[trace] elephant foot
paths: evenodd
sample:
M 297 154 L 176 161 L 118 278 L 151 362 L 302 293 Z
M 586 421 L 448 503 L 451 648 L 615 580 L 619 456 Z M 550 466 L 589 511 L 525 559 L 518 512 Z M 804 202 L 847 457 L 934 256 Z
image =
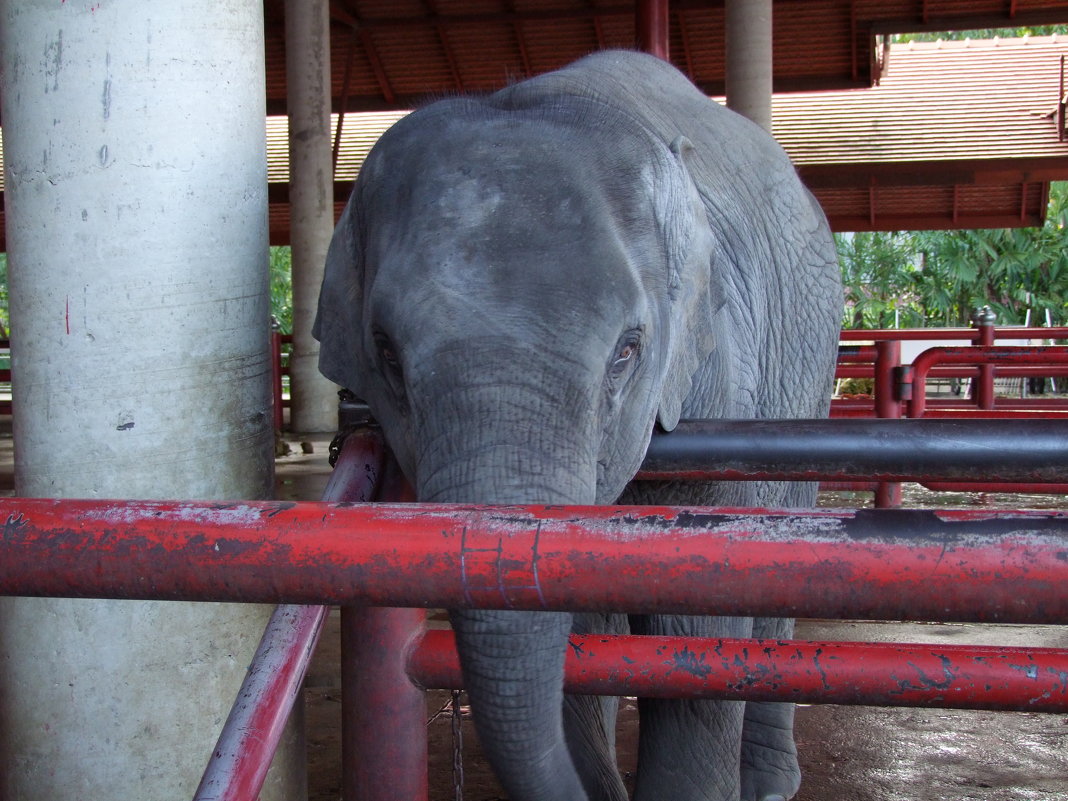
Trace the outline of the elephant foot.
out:
M 747 702 L 741 753 L 741 801 L 786 801 L 796 794 L 800 786 L 801 776 L 792 731 L 794 705 L 785 703 L 759 702 Z

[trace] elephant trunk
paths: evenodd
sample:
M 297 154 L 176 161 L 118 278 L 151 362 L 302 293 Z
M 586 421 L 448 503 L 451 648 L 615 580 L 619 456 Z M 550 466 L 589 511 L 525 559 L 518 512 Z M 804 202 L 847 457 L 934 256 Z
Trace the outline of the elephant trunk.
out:
M 587 796 L 566 745 L 563 721 L 563 681 L 564 659 L 572 623 L 571 613 L 466 609 L 449 611 L 480 743 L 511 801 L 586 801 Z M 542 426 L 523 423 L 525 405 L 501 407 L 481 398 L 472 412 L 460 418 L 472 421 L 469 429 L 446 428 L 441 434 L 425 436 L 421 441 L 428 444 L 415 471 L 419 500 L 438 502 L 511 504 L 586 504 L 595 502 L 597 477 L 595 447 L 575 444 L 589 441 L 588 430 L 549 432 Z M 456 409 L 456 393 L 436 397 L 439 415 L 444 403 Z

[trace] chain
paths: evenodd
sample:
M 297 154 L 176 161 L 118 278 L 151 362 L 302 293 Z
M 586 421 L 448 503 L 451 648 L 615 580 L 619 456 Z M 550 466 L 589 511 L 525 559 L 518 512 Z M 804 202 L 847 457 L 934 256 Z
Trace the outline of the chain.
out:
M 455 689 L 452 693 L 452 729 L 454 750 L 453 751 L 453 772 L 455 791 L 455 801 L 463 801 L 463 787 L 464 783 L 463 762 L 463 741 L 461 724 L 462 720 L 460 701 L 461 691 Z

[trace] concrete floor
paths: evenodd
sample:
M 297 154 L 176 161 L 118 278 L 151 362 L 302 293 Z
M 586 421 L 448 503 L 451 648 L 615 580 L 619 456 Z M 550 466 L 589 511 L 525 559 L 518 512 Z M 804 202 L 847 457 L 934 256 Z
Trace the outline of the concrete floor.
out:
M 1068 714 L 1005 713 L 927 708 L 887 708 L 805 705 L 798 709 L 796 730 L 805 780 L 795 801 L 901 801 L 1049 801 L 1068 798 Z M 800 621 L 797 636 L 802 639 L 1068 647 L 1068 627 Z M 309 748 L 310 801 L 334 801 L 340 798 L 340 679 L 338 661 L 337 617 L 334 613 L 305 683 Z M 329 475 L 327 448 L 330 436 L 287 436 L 290 454 L 276 459 L 276 485 L 279 499 L 318 500 Z M 428 692 L 431 788 L 430 801 L 456 799 L 451 767 L 454 752 L 448 692 Z M 467 709 L 463 708 L 465 800 L 494 801 L 505 798 L 481 759 Z M 910 494 L 910 502 L 951 506 L 980 503 L 1039 507 L 1064 506 L 1064 499 L 1035 496 L 1008 498 Z M 633 701 L 624 700 L 620 718 L 620 765 L 625 772 L 633 769 L 636 717 Z M 0 495 L 13 494 L 10 426 L 0 419 Z M 842 504 L 850 498 L 835 497 L 833 503 Z

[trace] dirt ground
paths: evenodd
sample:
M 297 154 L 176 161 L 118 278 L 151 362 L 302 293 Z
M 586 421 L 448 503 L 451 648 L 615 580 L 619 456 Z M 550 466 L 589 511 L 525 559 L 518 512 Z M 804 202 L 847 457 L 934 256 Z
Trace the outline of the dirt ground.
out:
M 812 705 L 798 708 L 796 730 L 804 779 L 796 801 L 902 801 L 1050 801 L 1068 798 L 1068 715 L 915 708 L 891 708 Z M 340 695 L 338 614 L 331 617 L 305 684 L 310 801 L 340 800 Z M 798 639 L 954 643 L 1068 648 L 1068 627 L 1032 626 L 799 621 Z M 454 801 L 458 798 L 452 769 L 454 749 L 450 692 L 432 691 L 427 695 L 430 801 Z M 294 455 L 278 459 L 278 485 L 282 497 L 317 499 L 330 468 L 325 467 L 325 442 L 315 441 L 310 455 L 293 446 Z M 468 711 L 461 701 L 465 801 L 504 801 L 505 797 L 482 759 Z M 924 495 L 913 493 L 907 501 L 951 507 L 972 504 L 1047 507 L 1064 505 L 1064 498 Z M 618 723 L 619 763 L 626 779 L 635 768 L 637 712 L 633 699 L 623 699 Z M 824 503 L 841 506 L 852 498 L 825 498 Z

